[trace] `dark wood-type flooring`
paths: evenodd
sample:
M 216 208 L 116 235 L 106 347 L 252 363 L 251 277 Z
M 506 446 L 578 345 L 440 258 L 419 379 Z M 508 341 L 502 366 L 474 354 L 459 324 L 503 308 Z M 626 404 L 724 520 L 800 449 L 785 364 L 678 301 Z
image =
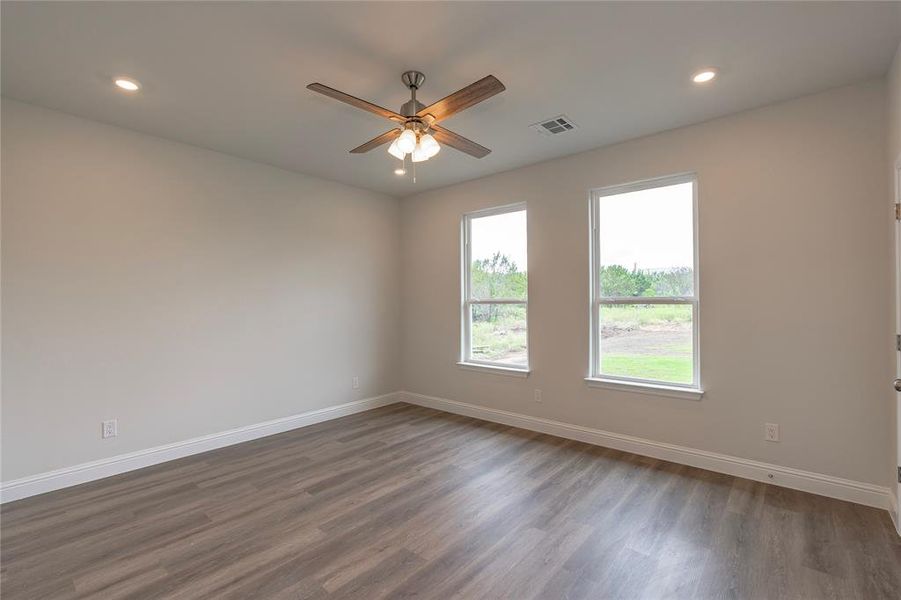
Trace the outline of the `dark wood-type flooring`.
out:
M 2 506 L 2 571 L 0 585 L 3 600 L 30 598 L 291 598 L 506 598 L 686 598 L 901 598 L 901 543 L 885 511 L 409 405 L 398 404 Z

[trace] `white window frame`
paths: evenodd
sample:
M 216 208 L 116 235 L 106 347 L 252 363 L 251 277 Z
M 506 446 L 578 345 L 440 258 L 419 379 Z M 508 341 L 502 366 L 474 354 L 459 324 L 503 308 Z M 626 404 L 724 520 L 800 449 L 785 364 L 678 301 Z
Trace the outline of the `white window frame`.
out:
M 696 173 L 688 172 L 590 190 L 590 311 L 589 375 L 586 380 L 590 386 L 691 399 L 699 399 L 703 394 L 700 375 L 699 330 L 699 289 L 698 179 Z M 677 297 L 603 297 L 601 293 L 600 270 L 601 265 L 599 224 L 600 216 L 600 199 L 608 196 L 679 184 L 692 182 L 693 254 L 693 295 Z M 600 306 L 618 304 L 677 304 L 690 305 L 692 309 L 693 338 L 692 342 L 693 362 L 693 383 L 685 384 L 649 379 L 601 374 Z
M 471 292 L 471 224 L 473 219 L 503 214 L 512 212 L 527 211 L 527 203 L 521 202 L 469 212 L 463 215 L 461 222 L 461 331 L 460 359 L 458 365 L 462 368 L 523 377 L 527 376 L 530 371 L 529 341 L 528 286 L 525 300 L 512 298 L 482 299 L 473 298 Z M 512 304 L 525 306 L 527 327 L 526 336 L 526 365 L 522 366 L 477 359 L 472 357 L 471 348 L 471 308 L 472 304 Z

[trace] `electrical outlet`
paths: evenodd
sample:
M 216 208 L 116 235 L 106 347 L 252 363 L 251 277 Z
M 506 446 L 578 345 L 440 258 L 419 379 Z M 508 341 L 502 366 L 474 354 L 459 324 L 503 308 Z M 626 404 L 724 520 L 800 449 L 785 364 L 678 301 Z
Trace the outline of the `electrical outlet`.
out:
M 542 402 L 542 391 L 539 389 L 535 389 L 534 392 L 534 398 L 535 402 L 540 403 Z
M 110 438 L 118 436 L 118 431 L 117 420 L 114 419 L 110 420 L 102 421 L 102 439 Z
M 360 385 L 358 376 L 353 376 L 352 381 L 352 388 L 355 389 L 359 389 Z
M 765 423 L 765 440 L 773 442 L 779 442 L 780 438 L 779 425 L 772 423 Z

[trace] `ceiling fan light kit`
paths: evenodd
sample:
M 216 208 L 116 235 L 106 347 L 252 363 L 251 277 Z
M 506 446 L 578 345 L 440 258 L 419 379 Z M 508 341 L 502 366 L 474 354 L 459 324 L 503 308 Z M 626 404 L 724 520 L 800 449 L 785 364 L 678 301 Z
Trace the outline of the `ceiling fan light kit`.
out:
M 440 150 L 440 146 L 431 134 L 426 133 L 420 137 L 419 145 L 429 158 L 437 154 Z
M 398 145 L 398 141 L 396 138 L 389 146 L 388 150 L 389 154 L 390 154 L 400 160 L 404 160 L 405 153 L 399 149 Z
M 415 149 L 418 142 L 415 130 L 411 128 L 405 128 L 401 132 L 396 145 L 397 149 L 403 154 L 412 153 Z
M 413 163 L 417 163 L 427 161 L 429 156 L 418 143 L 416 147 L 411 154 L 411 159 Z
M 396 122 L 396 127 L 349 151 L 356 154 L 364 153 L 390 142 L 388 153 L 403 162 L 409 153 L 413 163 L 423 162 L 439 153 L 442 143 L 477 158 L 481 158 L 490 153 L 488 149 L 436 124 L 455 114 L 505 90 L 505 86 L 492 74 L 426 107 L 415 98 L 417 91 L 425 81 L 425 75 L 417 71 L 407 71 L 402 74 L 401 79 L 411 92 L 411 99 L 402 105 L 399 114 L 319 83 L 308 84 L 309 89 Z M 406 170 L 401 167 L 394 171 L 399 175 Z

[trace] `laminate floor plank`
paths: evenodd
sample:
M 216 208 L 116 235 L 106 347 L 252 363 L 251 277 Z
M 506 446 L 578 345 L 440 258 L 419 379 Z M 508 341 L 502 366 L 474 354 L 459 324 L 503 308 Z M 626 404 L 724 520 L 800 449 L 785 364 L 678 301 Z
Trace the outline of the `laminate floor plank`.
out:
M 396 404 L 4 505 L 0 511 L 0 589 L 3 599 L 334 599 L 613 599 L 896 599 L 901 597 L 901 541 L 885 511 L 416 406 Z

